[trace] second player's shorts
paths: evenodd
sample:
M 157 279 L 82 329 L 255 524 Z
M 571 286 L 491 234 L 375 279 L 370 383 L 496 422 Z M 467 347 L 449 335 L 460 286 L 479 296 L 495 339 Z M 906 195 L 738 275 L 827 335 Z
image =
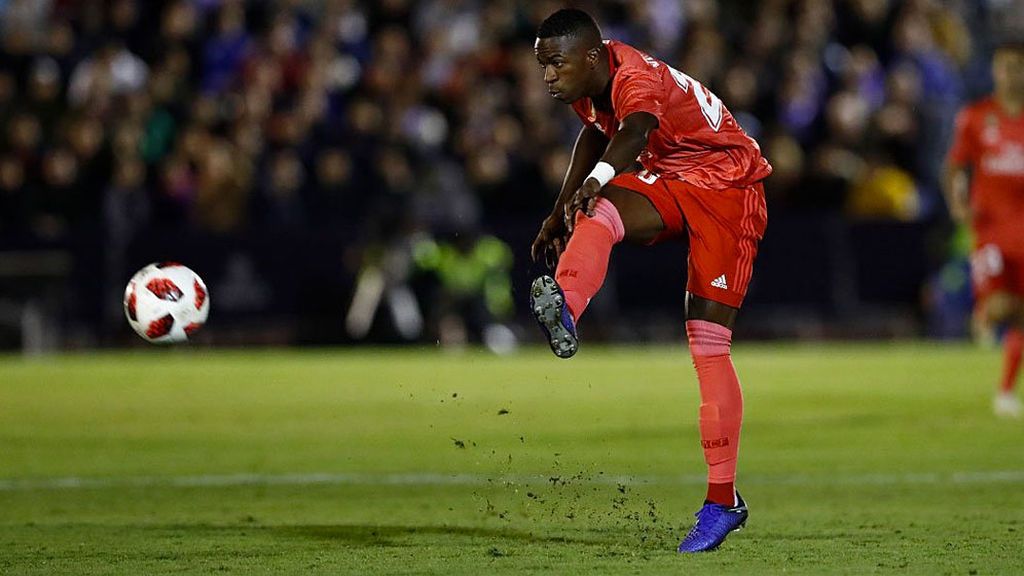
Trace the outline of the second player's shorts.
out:
M 988 243 L 980 246 L 973 253 L 970 260 L 973 285 L 977 302 L 982 302 L 990 295 L 999 292 L 1004 292 L 1024 297 L 1024 255 L 1014 254 L 1006 252 L 997 243 Z
M 688 276 L 687 289 L 690 293 L 739 309 L 747 292 L 758 247 L 767 225 L 767 214 L 763 186 L 760 182 L 748 187 L 717 190 L 703 189 L 678 179 L 664 179 L 645 171 L 620 174 L 611 180 L 610 184 L 632 190 L 646 197 L 658 211 L 666 229 L 654 242 L 687 234 L 689 239 Z

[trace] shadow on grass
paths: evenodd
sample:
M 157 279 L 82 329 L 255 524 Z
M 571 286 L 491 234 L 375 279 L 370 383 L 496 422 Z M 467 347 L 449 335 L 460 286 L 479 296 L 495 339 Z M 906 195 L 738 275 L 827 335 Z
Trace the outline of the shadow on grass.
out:
M 444 537 L 514 541 L 538 544 L 570 544 L 603 546 L 609 544 L 613 540 L 597 538 L 579 538 L 560 535 L 542 534 L 506 529 L 459 526 L 430 526 L 368 525 L 284 525 L 280 526 L 261 526 L 259 530 L 285 536 L 347 542 L 355 545 L 370 546 L 402 546 L 411 544 L 410 540 L 421 536 Z

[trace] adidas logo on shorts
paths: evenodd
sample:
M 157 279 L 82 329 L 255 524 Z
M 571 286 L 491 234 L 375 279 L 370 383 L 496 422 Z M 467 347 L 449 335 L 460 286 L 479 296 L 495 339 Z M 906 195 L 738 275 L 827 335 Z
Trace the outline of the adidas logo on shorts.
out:
M 715 279 L 711 282 L 711 286 L 725 290 L 728 290 L 728 286 L 726 280 L 726 276 L 723 274 Z

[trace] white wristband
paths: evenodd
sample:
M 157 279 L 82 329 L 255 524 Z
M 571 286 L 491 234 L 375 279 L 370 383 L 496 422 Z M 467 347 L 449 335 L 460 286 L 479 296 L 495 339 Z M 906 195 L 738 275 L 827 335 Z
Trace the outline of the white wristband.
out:
M 600 160 L 595 166 L 587 178 L 593 178 L 598 181 L 600 187 L 604 187 L 616 174 L 614 167 L 607 163 Z

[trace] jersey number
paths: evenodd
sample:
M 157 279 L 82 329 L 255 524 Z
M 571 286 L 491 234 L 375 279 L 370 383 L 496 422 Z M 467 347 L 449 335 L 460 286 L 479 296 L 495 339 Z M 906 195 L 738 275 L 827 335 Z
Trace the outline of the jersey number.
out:
M 701 83 L 684 73 L 668 65 L 669 70 L 678 86 L 685 92 L 689 92 L 690 85 L 693 85 L 693 94 L 706 120 L 714 131 L 719 131 L 723 117 L 723 107 L 720 99 L 704 87 Z

